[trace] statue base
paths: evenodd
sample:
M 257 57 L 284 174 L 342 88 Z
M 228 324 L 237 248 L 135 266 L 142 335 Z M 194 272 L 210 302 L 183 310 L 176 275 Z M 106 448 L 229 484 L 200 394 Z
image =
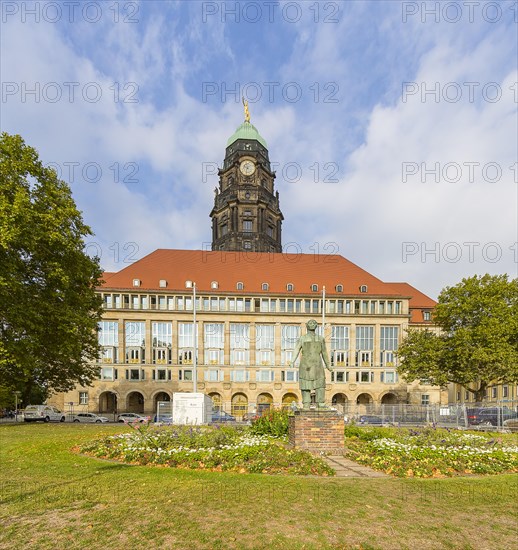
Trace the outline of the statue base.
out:
M 321 452 L 331 454 L 344 454 L 344 423 L 343 416 L 339 414 L 335 411 L 323 409 L 296 410 L 293 416 L 289 416 L 289 444 L 294 447 L 312 452 Z

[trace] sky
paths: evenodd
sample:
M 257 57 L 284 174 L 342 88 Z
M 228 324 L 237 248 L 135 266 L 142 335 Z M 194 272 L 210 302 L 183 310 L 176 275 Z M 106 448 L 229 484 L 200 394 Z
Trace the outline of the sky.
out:
M 359 1 L 235 2 L 185 0 L 21 2 L 4 0 L 1 5 L 0 46 L 0 130 L 20 135 L 71 187 L 75 201 L 95 235 L 87 239 L 87 253 L 99 256 L 104 270 L 117 271 L 158 248 L 210 250 L 211 222 L 209 217 L 228 139 L 244 119 L 241 97 L 248 99 L 251 121 L 267 142 L 283 215 L 283 251 L 291 253 L 340 254 L 386 282 L 406 281 L 435 299 L 443 288 L 474 274 L 518 274 L 518 1 L 442 2 Z

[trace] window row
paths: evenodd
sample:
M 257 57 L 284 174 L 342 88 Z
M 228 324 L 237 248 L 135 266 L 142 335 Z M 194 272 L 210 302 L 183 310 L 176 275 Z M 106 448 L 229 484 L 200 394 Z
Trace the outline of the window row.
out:
M 359 371 L 335 371 L 331 373 L 331 382 L 338 383 L 356 382 L 357 383 L 372 383 L 378 381 L 382 383 L 391 384 L 398 383 L 399 379 L 397 371 L 382 371 L 378 373 L 374 371 Z
M 102 367 L 100 373 L 100 380 L 112 381 L 119 380 L 120 378 L 132 381 L 144 381 L 148 380 L 159 381 L 169 381 L 173 380 L 173 369 L 163 368 L 152 369 L 148 372 L 146 369 L 138 368 L 119 369 L 114 367 Z M 279 375 L 273 370 L 267 370 L 263 369 L 255 371 L 254 382 L 273 382 L 279 379 Z M 244 369 L 235 369 L 230 371 L 229 376 L 229 380 L 233 382 L 246 382 L 251 380 L 251 371 Z M 203 379 L 208 382 L 224 382 L 224 371 L 217 369 L 208 369 L 203 372 Z M 298 382 L 298 369 L 291 369 L 280 371 L 280 381 L 287 382 Z M 193 381 L 193 369 L 181 369 L 177 371 L 177 380 L 182 381 Z
M 201 296 L 196 298 L 196 311 L 229 312 L 261 312 L 284 313 L 322 313 L 322 299 L 284 298 L 234 298 Z M 193 296 L 188 295 L 180 296 L 103 293 L 103 301 L 105 309 L 116 309 L 188 311 L 193 311 Z M 403 313 L 401 300 L 384 300 L 334 299 L 330 298 L 325 300 L 325 313 L 334 314 L 379 315 L 399 315 Z M 269 283 L 264 283 L 260 286 L 263 291 L 269 290 Z M 244 283 L 237 283 L 239 290 L 244 290 Z M 288 283 L 288 290 L 293 290 L 293 285 Z
M 105 321 L 99 323 L 99 342 L 102 347 L 102 362 L 106 363 L 173 364 L 172 347 L 173 341 L 172 322 L 155 322 L 151 323 L 152 337 L 151 357 L 148 362 L 146 354 L 145 322 L 127 321 L 124 327 L 125 341 L 124 358 L 119 358 L 119 322 Z M 255 324 L 255 337 L 253 341 L 250 333 L 251 325 L 246 323 L 229 323 L 230 365 L 251 365 L 251 349 L 255 349 L 255 363 L 261 365 L 274 365 L 276 349 L 275 325 Z M 374 334 L 375 326 L 356 326 L 355 347 L 351 350 L 350 327 L 343 325 L 333 325 L 331 329 L 330 350 L 330 357 L 332 366 L 375 366 Z M 225 341 L 225 325 L 221 323 L 203 323 L 203 365 L 224 365 Z M 398 326 L 381 326 L 380 331 L 380 339 L 378 360 L 376 364 L 383 366 L 395 366 L 397 362 L 397 352 L 400 332 Z M 193 364 L 195 343 L 193 323 L 179 322 L 178 327 L 178 365 Z M 293 352 L 301 334 L 301 325 L 281 325 L 280 359 L 282 366 L 292 362 Z M 199 324 L 196 331 L 196 341 L 199 341 Z M 317 330 L 321 334 L 321 326 Z M 197 362 L 201 362 L 198 355 Z
M 484 395 L 484 399 L 497 400 L 503 399 L 504 400 L 512 400 L 515 398 L 512 385 L 499 385 L 497 386 L 493 386 L 486 388 Z M 474 402 L 476 401 L 475 394 L 468 390 L 464 390 L 464 401 L 466 402 L 470 401 Z M 457 402 L 461 401 L 461 392 L 459 389 L 456 393 L 456 400 Z M 518 386 L 516 389 L 516 397 L 518 397 Z
M 100 374 L 101 380 L 119 380 L 119 373 L 124 379 L 132 381 L 143 381 L 147 380 L 160 381 L 173 381 L 173 369 L 163 368 L 152 369 L 149 371 L 139 368 L 118 369 L 113 367 L 102 367 Z M 350 382 L 363 383 L 373 383 L 378 381 L 382 383 L 391 384 L 398 383 L 399 379 L 396 371 L 389 370 L 376 373 L 372 371 L 335 371 L 331 373 L 331 383 L 346 383 Z M 284 369 L 278 373 L 271 369 L 255 370 L 254 382 L 298 382 L 298 369 Z M 253 371 L 245 369 L 234 369 L 229 372 L 229 381 L 234 382 L 250 382 Z M 225 381 L 224 371 L 219 369 L 205 369 L 203 373 L 203 379 L 207 382 L 221 382 Z M 176 372 L 178 381 L 193 381 L 193 369 L 181 369 Z

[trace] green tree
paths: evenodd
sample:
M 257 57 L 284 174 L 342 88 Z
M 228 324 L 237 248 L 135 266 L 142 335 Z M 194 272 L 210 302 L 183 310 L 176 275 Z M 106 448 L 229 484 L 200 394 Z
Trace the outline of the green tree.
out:
M 57 178 L 55 171 L 43 165 L 34 149 L 26 145 L 20 136 L 2 133 L 0 137 L 0 386 L 9 391 L 17 389 L 23 392 L 22 399 L 25 403 L 38 392 L 63 391 L 71 389 L 77 384 L 88 384 L 98 373 L 98 368 L 91 363 L 98 357 L 97 325 L 101 314 L 101 300 L 95 293 L 95 287 L 100 284 L 101 272 L 98 259 L 92 259 L 84 253 L 84 237 L 92 234 L 90 228 L 85 225 L 72 197 L 68 185 Z
M 487 387 L 492 384 L 518 383 L 518 279 L 509 280 L 507 275 L 491 276 L 487 274 L 463 279 L 461 283 L 444 289 L 439 296 L 433 319 L 438 331 L 411 329 L 401 344 L 398 354 L 401 358 L 401 364 L 398 370 L 407 380 L 426 378 L 438 385 L 457 383 L 474 394 L 477 402 L 482 401 Z

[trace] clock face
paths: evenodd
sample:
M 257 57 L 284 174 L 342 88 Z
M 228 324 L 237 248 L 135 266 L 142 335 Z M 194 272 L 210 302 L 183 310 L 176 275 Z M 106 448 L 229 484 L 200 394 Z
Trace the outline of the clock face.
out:
M 240 165 L 240 169 L 243 174 L 247 176 L 249 176 L 253 174 L 254 173 L 256 168 L 254 163 L 253 162 L 249 160 L 244 160 Z

